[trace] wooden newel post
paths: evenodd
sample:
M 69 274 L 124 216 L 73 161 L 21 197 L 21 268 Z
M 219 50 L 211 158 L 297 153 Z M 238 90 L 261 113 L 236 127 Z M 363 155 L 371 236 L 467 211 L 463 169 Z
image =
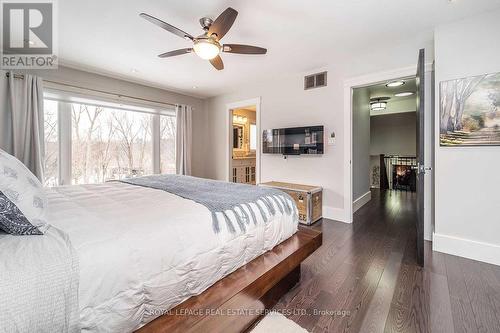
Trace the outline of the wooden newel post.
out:
M 388 190 L 389 188 L 389 184 L 388 180 L 387 171 L 385 163 L 385 156 L 384 154 L 380 154 L 380 189 L 383 190 Z

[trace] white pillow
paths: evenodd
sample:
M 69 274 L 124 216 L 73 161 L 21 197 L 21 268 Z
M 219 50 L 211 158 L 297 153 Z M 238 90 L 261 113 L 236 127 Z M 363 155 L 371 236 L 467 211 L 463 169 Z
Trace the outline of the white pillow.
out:
M 48 229 L 47 216 L 48 201 L 42 185 L 38 179 L 34 176 L 22 162 L 0 149 L 0 228 L 8 233 L 16 235 L 27 235 L 42 234 Z

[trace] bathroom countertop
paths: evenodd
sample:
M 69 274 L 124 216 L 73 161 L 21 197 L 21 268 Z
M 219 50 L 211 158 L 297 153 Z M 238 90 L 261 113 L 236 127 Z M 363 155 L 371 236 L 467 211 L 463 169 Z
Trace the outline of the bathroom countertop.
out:
M 233 155 L 233 160 L 239 160 L 252 159 L 256 159 L 256 156 L 240 156 L 234 157 Z

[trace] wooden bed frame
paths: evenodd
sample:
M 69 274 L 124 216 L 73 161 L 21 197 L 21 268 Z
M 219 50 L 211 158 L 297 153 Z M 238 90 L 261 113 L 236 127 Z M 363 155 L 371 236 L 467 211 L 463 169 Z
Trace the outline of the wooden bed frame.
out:
M 322 232 L 305 227 L 299 226 L 298 232 L 288 239 L 219 281 L 199 295 L 190 298 L 156 319 L 139 329 L 136 333 L 185 332 L 242 332 L 250 328 L 255 321 L 264 314 L 264 310 L 272 308 L 280 298 L 300 280 L 300 263 L 322 245 Z

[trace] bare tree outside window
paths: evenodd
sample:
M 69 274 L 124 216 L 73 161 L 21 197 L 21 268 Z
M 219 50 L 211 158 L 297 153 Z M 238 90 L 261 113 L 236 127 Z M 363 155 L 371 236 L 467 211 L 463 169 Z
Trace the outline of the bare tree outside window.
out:
M 161 145 L 161 173 L 175 173 L 175 117 L 163 116 L 154 116 L 149 113 L 110 108 L 106 106 L 93 105 L 80 103 L 70 103 L 71 119 L 71 184 L 89 184 L 153 174 L 153 136 L 152 131 L 153 117 L 160 117 L 161 124 L 159 141 Z M 59 184 L 58 173 L 58 163 L 59 153 L 57 108 L 60 102 L 45 100 L 44 120 L 45 140 L 45 152 L 44 161 L 46 178 L 45 182 L 46 186 L 55 186 Z
M 44 185 L 49 187 L 58 185 L 58 154 L 59 150 L 58 133 L 58 101 L 46 100 L 44 102 L 44 139 L 45 143 L 44 168 L 44 173 L 45 177 L 44 181 Z
M 174 116 L 161 116 L 160 121 L 160 173 L 165 174 L 174 174 L 176 171 L 175 147 L 176 129 L 176 120 Z
M 114 122 L 114 137 L 116 142 L 115 159 L 115 163 L 112 172 L 111 179 L 120 179 L 134 177 L 152 173 L 152 137 L 151 130 L 152 122 L 151 115 L 133 112 L 114 111 L 110 112 Z
M 73 135 L 72 142 L 72 184 L 101 183 L 107 181 L 140 176 L 152 173 L 152 136 L 151 132 L 152 120 L 150 114 L 129 111 L 119 110 L 97 106 L 73 103 L 72 110 Z

